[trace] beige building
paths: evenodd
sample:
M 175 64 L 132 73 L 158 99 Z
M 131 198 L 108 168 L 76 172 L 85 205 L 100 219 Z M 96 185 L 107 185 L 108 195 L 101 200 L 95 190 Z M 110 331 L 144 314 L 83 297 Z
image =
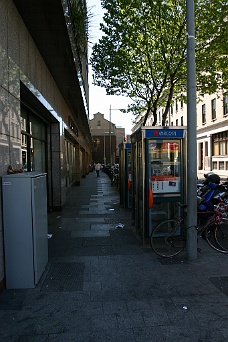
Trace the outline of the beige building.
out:
M 108 120 L 104 118 L 104 114 L 99 112 L 93 115 L 94 117 L 89 121 L 93 143 L 93 160 L 101 163 L 102 164 L 111 164 L 119 162 L 119 150 L 118 145 L 124 141 L 125 133 L 125 128 L 117 128 L 115 124 Z
M 211 95 L 205 94 L 197 104 L 197 164 L 198 174 L 203 174 L 209 171 L 214 171 L 222 177 L 228 177 L 228 96 L 217 96 L 214 94 Z M 169 120 L 170 124 L 175 126 L 182 125 L 187 125 L 187 105 L 180 102 L 175 102 L 175 105 L 171 108 Z
M 206 94 L 197 102 L 197 172 L 199 176 L 200 176 L 207 172 L 212 171 L 218 174 L 223 178 L 228 177 L 228 94 L 218 96 L 215 94 L 210 95 Z M 187 126 L 187 105 L 180 101 L 175 101 L 170 110 L 166 125 L 169 126 Z M 162 117 L 162 107 L 158 112 L 158 125 L 161 125 Z M 153 119 L 150 117 L 147 122 L 147 126 L 153 125 Z

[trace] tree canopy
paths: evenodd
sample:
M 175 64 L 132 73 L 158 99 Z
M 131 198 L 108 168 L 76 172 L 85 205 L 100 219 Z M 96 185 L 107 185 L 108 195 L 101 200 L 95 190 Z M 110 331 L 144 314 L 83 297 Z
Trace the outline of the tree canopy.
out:
M 106 11 L 100 28 L 104 34 L 98 43 L 94 45 L 91 60 L 94 84 L 105 88 L 108 95 L 124 95 L 133 100 L 133 104 L 128 107 L 136 115 L 143 113 L 144 123 L 151 112 L 154 119 L 154 126 L 157 122 L 157 110 L 160 106 L 164 108 L 162 124 L 165 125 L 168 112 L 174 98 L 180 98 L 186 101 L 186 62 L 187 52 L 186 23 L 186 5 L 184 0 L 102 0 L 102 6 Z M 222 0 L 195 0 L 196 50 L 197 90 L 203 93 L 212 93 L 221 88 L 227 88 L 227 44 L 225 44 L 227 37 L 227 2 Z

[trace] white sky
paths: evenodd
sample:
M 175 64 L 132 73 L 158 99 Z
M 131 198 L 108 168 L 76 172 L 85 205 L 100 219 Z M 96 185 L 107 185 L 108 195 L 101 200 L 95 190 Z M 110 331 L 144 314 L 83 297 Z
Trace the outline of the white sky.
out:
M 132 121 L 133 117 L 130 113 L 123 113 L 115 109 L 126 109 L 128 104 L 131 102 L 127 97 L 119 96 L 106 95 L 106 89 L 100 87 L 92 85 L 92 69 L 89 65 L 89 107 L 90 119 L 92 119 L 94 113 L 101 112 L 107 120 L 110 120 L 110 105 L 111 107 L 111 122 L 115 124 L 117 127 L 121 127 L 125 128 L 125 134 L 131 134 Z M 91 42 L 89 45 L 89 56 L 90 54 L 92 45 L 97 42 L 102 35 L 102 33 L 99 29 L 99 23 L 102 22 L 103 15 L 103 11 L 100 0 L 87 0 L 87 4 L 89 12 L 91 16 L 89 20 L 89 41 Z

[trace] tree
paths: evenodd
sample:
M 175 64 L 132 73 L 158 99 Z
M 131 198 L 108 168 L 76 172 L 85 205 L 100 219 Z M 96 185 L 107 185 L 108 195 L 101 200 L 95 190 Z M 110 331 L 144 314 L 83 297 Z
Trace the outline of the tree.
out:
M 181 0 L 102 0 L 102 6 L 106 10 L 101 27 L 104 34 L 98 43 L 94 45 L 91 60 L 93 70 L 94 84 L 106 88 L 107 94 L 125 95 L 135 101 L 128 108 L 136 114 L 143 114 L 143 123 L 144 125 L 149 114 L 153 114 L 154 126 L 157 122 L 157 109 L 161 107 L 165 108 L 161 125 L 165 125 L 168 112 L 174 97 L 186 101 L 186 13 L 185 1 Z M 196 0 L 196 37 L 198 33 L 196 48 L 197 74 L 197 85 L 199 89 L 212 93 L 219 87 L 223 87 L 226 82 L 223 77 L 225 72 L 224 67 L 227 56 L 226 51 L 222 51 L 221 43 L 225 35 L 225 31 L 227 14 L 226 1 L 218 0 Z M 217 57 L 216 61 L 211 58 L 212 54 Z
M 198 1 L 196 3 L 196 35 L 197 39 L 196 44 L 196 61 L 197 81 L 198 89 L 201 94 L 210 93 L 208 94 L 214 93 L 218 90 L 227 90 L 228 86 L 227 82 L 228 78 L 228 58 L 227 37 L 228 29 L 227 31 L 228 11 L 227 1 L 220 0 L 206 1 Z

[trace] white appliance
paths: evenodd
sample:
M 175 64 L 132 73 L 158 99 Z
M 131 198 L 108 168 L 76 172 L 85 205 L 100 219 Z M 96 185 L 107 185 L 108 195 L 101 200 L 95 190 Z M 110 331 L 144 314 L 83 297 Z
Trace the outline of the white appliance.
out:
M 34 288 L 38 282 L 41 276 L 44 271 L 48 261 L 48 243 L 47 236 L 48 230 L 47 207 L 46 174 L 41 174 L 34 172 L 28 172 L 2 176 L 3 219 L 4 242 L 5 262 L 6 288 L 11 289 Z

